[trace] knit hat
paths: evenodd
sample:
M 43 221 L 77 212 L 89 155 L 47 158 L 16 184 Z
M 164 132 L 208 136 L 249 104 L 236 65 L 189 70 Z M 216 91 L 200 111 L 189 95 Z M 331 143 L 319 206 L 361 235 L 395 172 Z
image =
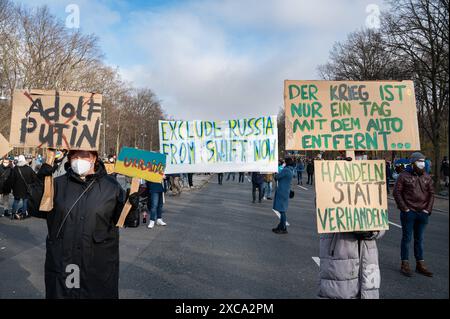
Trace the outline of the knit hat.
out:
M 419 152 L 415 152 L 411 154 L 410 159 L 410 163 L 412 164 L 419 160 L 425 160 L 426 156 Z

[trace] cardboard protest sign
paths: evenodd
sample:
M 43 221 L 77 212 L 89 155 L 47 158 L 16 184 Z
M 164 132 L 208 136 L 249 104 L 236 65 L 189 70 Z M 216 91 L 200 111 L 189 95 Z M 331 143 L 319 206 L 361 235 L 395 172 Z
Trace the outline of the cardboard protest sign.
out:
M 13 100 L 10 141 L 11 145 L 19 147 L 38 147 L 70 149 L 97 150 L 99 146 L 102 103 L 102 95 L 95 93 L 87 93 L 67 91 L 27 90 L 14 90 Z
M 114 168 L 114 172 L 127 176 L 141 178 L 145 180 L 158 183 L 162 182 L 163 177 L 166 164 L 166 157 L 164 154 L 142 150 L 126 147 L 124 147 L 119 154 Z
M 54 191 L 54 184 L 53 177 L 51 176 L 46 176 L 44 180 L 44 192 L 41 201 L 39 209 L 40 211 L 44 211 L 49 212 L 53 209 Z M 47 164 L 51 166 L 53 166 L 56 155 L 56 152 L 52 150 L 47 150 L 46 163 Z
M 125 204 L 122 210 L 117 223 L 116 224 L 117 227 L 121 227 L 122 228 L 127 217 L 132 207 L 132 206 L 128 199 Z M 130 194 L 132 194 L 138 191 L 139 189 L 139 178 L 133 177 L 131 183 L 130 190 Z
M 277 116 L 263 116 L 256 118 L 248 118 L 236 120 L 216 121 L 159 121 L 160 151 L 167 155 L 167 164 L 166 173 L 235 172 L 248 172 L 252 171 L 267 172 L 276 172 L 278 164 L 278 141 Z
M 10 145 L 10 144 L 2 134 L 0 134 L 0 158 L 8 154 L 12 149 L 12 148 Z
M 414 89 L 412 81 L 299 81 L 285 80 L 284 95 L 286 123 L 286 150 L 404 150 L 408 151 L 419 150 L 420 146 Z
M 319 233 L 386 230 L 389 228 L 388 221 L 388 210 L 386 184 L 386 169 L 384 160 L 336 161 L 326 161 L 316 160 L 314 164 L 316 199 L 317 227 Z

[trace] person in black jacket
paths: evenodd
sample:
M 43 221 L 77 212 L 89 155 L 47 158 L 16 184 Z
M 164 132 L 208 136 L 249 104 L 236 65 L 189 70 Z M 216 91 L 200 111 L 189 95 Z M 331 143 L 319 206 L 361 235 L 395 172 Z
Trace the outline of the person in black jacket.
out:
M 256 199 L 256 188 L 258 188 L 258 201 L 260 204 L 264 193 L 263 185 L 264 183 L 264 177 L 261 173 L 257 172 L 253 172 L 252 175 L 252 195 L 253 201 L 251 202 L 255 203 Z
M 36 174 L 30 166 L 23 155 L 19 155 L 17 166 L 14 167 L 10 176 L 10 184 L 13 192 L 14 200 L 12 207 L 11 219 L 23 219 L 29 215 L 28 210 L 28 196 L 30 184 L 34 183 L 37 178 Z M 18 213 L 18 210 L 20 201 L 22 201 L 23 206 L 22 207 L 23 209 L 21 214 Z
M 0 166 L 0 187 L 1 203 L 3 206 L 3 211 L 0 215 L 0 217 L 5 216 L 10 216 L 9 211 L 9 197 L 11 190 L 10 181 L 10 177 L 12 173 L 12 165 L 9 159 L 5 157 L 2 162 Z
M 97 152 L 91 151 L 69 151 L 68 156 L 68 162 L 66 166 L 66 174 L 54 179 L 54 192 L 53 209 L 47 215 L 48 234 L 46 242 L 45 276 L 46 298 L 73 298 L 77 299 L 98 298 L 114 299 L 118 297 L 119 263 L 119 232 L 116 225 L 125 202 L 125 193 L 116 180 L 107 174 L 104 164 L 99 160 Z M 50 176 L 54 168 L 44 163 L 39 174 L 45 176 Z M 138 200 L 134 193 L 130 198 L 130 202 Z
M 448 187 L 449 185 L 449 162 L 447 156 L 444 156 L 443 160 L 442 161 L 440 169 L 441 175 L 444 181 L 445 185 L 445 187 Z
M 313 160 L 309 159 L 307 165 L 307 169 L 306 167 L 308 177 L 307 184 L 313 185 L 314 168 L 314 164 Z

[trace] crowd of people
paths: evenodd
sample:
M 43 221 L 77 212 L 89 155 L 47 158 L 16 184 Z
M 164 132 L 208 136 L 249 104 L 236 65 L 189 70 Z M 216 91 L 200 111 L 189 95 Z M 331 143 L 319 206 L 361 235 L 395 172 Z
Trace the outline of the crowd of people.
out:
M 47 164 L 41 156 L 27 158 L 23 155 L 3 158 L 0 168 L 0 184 L 2 215 L 14 219 L 22 219 L 31 215 L 38 217 L 36 210 L 39 205 L 30 194 L 39 186 L 43 188 L 45 177 L 50 176 L 54 178 L 53 210 L 43 216 L 47 220 L 48 234 L 46 241 L 45 283 L 47 298 L 118 298 L 119 234 L 116 224 L 127 198 L 135 211 L 139 206 L 142 197 L 146 198 L 146 204 L 150 217 L 147 227 L 166 226 L 163 217 L 164 196 L 170 190 L 174 196 L 179 196 L 184 188 L 193 188 L 193 174 L 173 174 L 164 176 L 163 183 L 145 182 L 138 193 L 129 194 L 130 179 L 115 173 L 108 174 L 105 164 L 114 164 L 115 156 L 110 156 L 102 160 L 96 151 L 56 151 L 54 165 Z M 319 298 L 378 298 L 380 279 L 376 241 L 384 235 L 383 231 L 320 234 L 320 275 Z M 416 272 L 429 277 L 434 276 L 424 263 L 423 241 L 425 229 L 432 211 L 434 198 L 433 181 L 429 174 L 430 164 L 422 153 L 414 152 L 409 159 L 399 159 L 391 163 L 387 160 L 386 171 L 387 184 L 394 180 L 393 196 L 401 215 L 402 233 L 400 258 L 401 262 L 400 273 L 411 278 L 412 272 L 409 263 L 409 245 L 414 238 L 414 256 L 416 260 Z M 277 234 L 287 234 L 287 213 L 290 199 L 296 194 L 292 189 L 293 179 L 299 185 L 303 185 L 303 171 L 308 175 L 307 184 L 313 184 L 314 161 L 322 158 L 296 158 L 288 157 L 280 161 L 277 173 L 247 173 L 247 179 L 252 185 L 252 203 L 273 199 L 273 209 L 280 217 L 279 224 L 271 230 Z M 81 273 L 81 280 L 85 283 L 82 289 L 68 289 L 65 283 L 67 275 L 62 267 L 63 260 L 79 265 L 89 265 Z M 445 185 L 448 186 L 448 160 L 446 156 L 441 164 Z M 240 171 L 237 183 L 245 183 L 246 174 Z M 228 173 L 226 181 L 235 181 L 235 173 Z M 223 184 L 223 173 L 218 173 L 219 186 Z M 10 193 L 14 199 L 10 210 Z M 342 160 L 352 160 L 352 158 L 338 158 Z

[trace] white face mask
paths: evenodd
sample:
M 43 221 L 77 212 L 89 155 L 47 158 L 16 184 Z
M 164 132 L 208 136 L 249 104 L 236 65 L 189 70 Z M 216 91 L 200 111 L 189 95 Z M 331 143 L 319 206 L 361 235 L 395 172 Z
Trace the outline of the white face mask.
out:
M 425 162 L 419 161 L 418 160 L 415 164 L 417 168 L 422 169 L 426 168 L 425 167 Z
M 86 160 L 80 159 L 76 159 L 71 162 L 71 167 L 73 171 L 77 174 L 81 176 L 84 176 L 92 167 L 92 163 Z

